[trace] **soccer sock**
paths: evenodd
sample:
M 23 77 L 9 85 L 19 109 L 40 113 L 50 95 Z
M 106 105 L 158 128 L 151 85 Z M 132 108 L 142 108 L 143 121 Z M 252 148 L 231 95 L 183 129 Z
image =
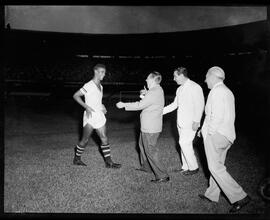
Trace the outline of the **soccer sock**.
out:
M 111 162 L 110 149 L 110 145 L 108 144 L 106 145 L 101 145 L 101 149 L 105 160 L 107 162 Z
M 76 145 L 75 150 L 75 155 L 78 157 L 80 157 L 82 154 L 85 148 L 78 145 Z

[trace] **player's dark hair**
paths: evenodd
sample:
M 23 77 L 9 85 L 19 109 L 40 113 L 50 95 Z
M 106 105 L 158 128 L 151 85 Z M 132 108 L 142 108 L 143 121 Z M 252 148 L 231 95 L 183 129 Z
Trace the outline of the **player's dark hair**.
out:
M 106 69 L 106 66 L 103 64 L 96 64 L 93 69 L 94 70 L 98 70 L 96 69 L 100 68 Z

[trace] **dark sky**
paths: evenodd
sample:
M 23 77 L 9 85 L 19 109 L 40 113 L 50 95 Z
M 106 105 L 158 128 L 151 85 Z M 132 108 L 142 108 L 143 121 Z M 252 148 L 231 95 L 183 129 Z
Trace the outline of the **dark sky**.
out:
M 168 32 L 193 30 L 220 27 L 240 24 L 263 20 L 267 19 L 267 8 L 262 6 L 258 7 L 206 6 L 5 6 L 5 12 L 6 16 L 5 23 L 10 23 L 11 28 L 18 29 L 45 31 L 85 33 L 102 34 L 142 33 Z

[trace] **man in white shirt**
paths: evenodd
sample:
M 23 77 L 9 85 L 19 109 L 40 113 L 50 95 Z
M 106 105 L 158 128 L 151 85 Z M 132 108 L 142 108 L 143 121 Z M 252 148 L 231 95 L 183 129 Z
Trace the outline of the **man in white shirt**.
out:
M 230 212 L 234 212 L 238 211 L 250 201 L 250 197 L 244 192 L 242 188 L 232 177 L 227 171 L 225 165 L 224 165 L 227 152 L 230 148 L 236 138 L 235 127 L 235 101 L 233 93 L 231 91 L 223 82 L 225 75 L 224 71 L 219 67 L 214 66 L 208 70 L 205 81 L 210 91 L 208 95 L 205 111 L 206 116 L 201 131 L 204 142 L 204 146 L 209 170 L 211 174 L 208 187 L 204 195 L 199 194 L 199 197 L 204 200 L 210 202 L 218 202 L 220 193 L 221 189 L 222 190 L 232 205 Z
M 85 109 L 83 117 L 83 134 L 81 139 L 75 148 L 75 153 L 73 163 L 75 165 L 87 166 L 81 159 L 81 156 L 88 142 L 88 139 L 94 129 L 95 129 L 97 133 L 101 140 L 101 149 L 104 157 L 106 168 L 120 168 L 121 164 L 114 163 L 111 159 L 110 151 L 110 147 L 106 133 L 106 118 L 104 114 L 107 112 L 105 107 L 102 103 L 103 92 L 103 88 L 101 82 L 105 76 L 106 70 L 105 65 L 101 64 L 97 64 L 94 68 L 94 75 L 93 79 L 88 82 L 73 95 L 73 98 Z M 85 98 L 85 102 L 83 101 L 82 96 Z
M 174 70 L 174 80 L 179 86 L 176 92 L 175 100 L 170 104 L 163 108 L 163 113 L 164 115 L 177 109 L 177 125 L 179 136 L 179 143 L 181 150 L 182 169 L 174 170 L 176 172 L 180 171 L 184 175 L 192 175 L 198 173 L 199 169 L 196 157 L 194 152 L 193 145 L 193 140 L 195 136 L 197 130 L 200 126 L 201 119 L 204 108 L 204 98 L 203 91 L 199 84 L 196 83 L 188 78 L 188 73 L 186 67 L 180 67 Z

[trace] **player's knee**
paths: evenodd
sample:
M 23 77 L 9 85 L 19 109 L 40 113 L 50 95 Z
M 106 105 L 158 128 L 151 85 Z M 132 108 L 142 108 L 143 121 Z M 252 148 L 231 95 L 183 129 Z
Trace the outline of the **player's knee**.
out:
M 102 145 L 108 145 L 109 143 L 108 142 L 108 138 L 106 137 L 102 137 L 101 139 Z
M 79 143 L 80 146 L 85 147 L 87 144 L 88 143 L 88 139 L 82 139 Z

